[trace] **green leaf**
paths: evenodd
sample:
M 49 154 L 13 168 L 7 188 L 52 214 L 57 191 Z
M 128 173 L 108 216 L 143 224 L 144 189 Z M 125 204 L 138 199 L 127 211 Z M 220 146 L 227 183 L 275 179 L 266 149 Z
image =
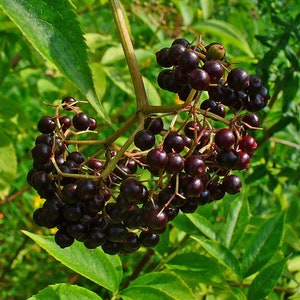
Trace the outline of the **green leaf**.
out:
M 286 45 L 285 50 L 284 48 L 285 52 L 286 58 L 289 60 L 293 68 L 297 71 L 299 71 L 299 59 L 297 55 L 293 49 L 288 45 Z
M 37 235 L 26 231 L 22 232 L 32 239 L 41 247 L 56 259 L 71 269 L 94 282 L 113 292 L 117 291 L 122 278 L 122 265 L 119 257 L 106 255 L 99 247 L 91 251 L 85 247 L 82 243 L 75 241 L 75 243 L 70 247 L 62 249 L 56 244 L 53 237 Z
M 266 299 L 266 298 L 271 292 L 280 278 L 284 267 L 285 267 L 286 263 L 286 259 L 282 259 L 282 260 L 268 266 L 260 271 L 251 284 L 248 291 L 247 299 L 250 300 L 255 300 Z
M 284 226 L 284 220 L 285 214 L 284 213 L 273 216 L 275 217 L 269 219 L 264 222 L 252 237 L 246 247 L 243 259 L 242 266 L 242 270 L 244 277 L 246 277 L 256 272 L 269 262 L 279 248 L 282 239 Z
M 17 168 L 17 159 L 14 146 L 11 142 L 11 141 L 7 136 L 6 134 L 0 132 L 0 199 L 3 199 L 9 193 L 10 187 L 14 180 L 16 176 Z
M 169 299 L 177 300 L 188 299 L 195 299 L 195 297 L 192 293 L 189 287 L 176 275 L 164 272 L 153 272 L 138 277 L 137 279 L 131 282 L 129 286 L 120 293 L 122 297 L 125 296 L 135 300 L 156 299 L 166 300 Z
M 244 236 L 245 229 L 249 222 L 250 216 L 248 200 L 244 197 L 243 199 L 239 198 L 235 199 L 231 204 L 225 225 L 225 244 L 227 248 L 233 249 L 237 242 Z
M 59 71 L 63 74 L 85 95 L 90 103 L 99 114 L 106 118 L 103 107 L 97 98 L 90 69 L 88 64 L 87 47 L 74 9 L 69 1 L 65 0 L 56 1 L 38 0 L 21 0 L 17 1 L 5 0 L 0 0 L 0 5 L 8 16 L 9 16 L 35 48 L 45 57 L 57 67 Z
M 215 229 L 213 225 L 209 220 L 199 214 L 188 214 L 187 217 L 194 225 L 197 229 L 198 229 L 205 235 L 209 238 L 212 239 L 216 239 L 216 234 Z
M 225 41 L 234 45 L 241 50 L 250 57 L 254 57 L 254 55 L 249 45 L 245 39 L 242 33 L 237 28 L 226 22 L 219 20 L 209 19 L 211 20 L 205 20 L 205 22 L 200 22 L 193 26 L 194 30 L 198 30 L 200 32 L 209 32 L 210 34 L 214 34 L 219 36 Z
M 60 283 L 58 284 L 50 285 L 46 288 L 40 291 L 35 295 L 27 299 L 28 300 L 101 300 L 102 298 L 95 293 L 85 288 L 74 285 L 64 283 Z
M 206 20 L 209 18 L 213 11 L 214 7 L 214 1 L 212 0 L 200 0 L 201 7 L 203 16 L 203 19 Z
M 228 267 L 239 277 L 241 276 L 241 272 L 239 263 L 238 261 L 231 251 L 220 243 L 216 241 L 210 240 L 203 238 L 193 237 L 196 241 L 200 243 L 203 248 L 210 254 L 218 260 L 219 262 Z
M 204 283 L 210 285 L 223 284 L 225 281 L 222 270 L 219 263 L 215 260 L 203 255 L 197 253 L 187 252 L 189 253 L 180 254 L 176 256 L 166 263 L 165 266 L 169 269 L 176 273 L 181 275 L 182 279 L 185 280 L 188 276 L 195 280 L 199 283 Z

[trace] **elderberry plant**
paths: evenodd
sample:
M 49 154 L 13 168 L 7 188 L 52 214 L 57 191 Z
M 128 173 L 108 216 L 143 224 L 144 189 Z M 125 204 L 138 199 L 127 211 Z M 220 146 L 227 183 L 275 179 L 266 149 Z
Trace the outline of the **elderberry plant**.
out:
M 53 106 L 54 116 L 43 116 L 38 122 L 37 127 L 40 133 L 31 152 L 33 160 L 33 166 L 27 177 L 28 182 L 46 202 L 32 214 L 36 224 L 48 228 L 57 228 L 54 241 L 62 248 L 71 246 L 75 240 L 82 242 L 89 249 L 100 247 L 107 254 L 128 254 L 136 251 L 141 247 L 151 248 L 159 243 L 161 233 L 165 232 L 167 224 L 179 214 L 193 213 L 198 207 L 221 199 L 227 194 L 236 194 L 242 191 L 242 182 L 238 176 L 239 172 L 247 169 L 258 145 L 251 132 L 260 128 L 260 121 L 257 112 L 266 106 L 270 97 L 267 89 L 257 75 L 249 73 L 241 67 L 234 67 L 227 60 L 224 46 L 216 42 L 205 45 L 203 41 L 193 44 L 184 38 L 177 38 L 172 42 L 170 47 L 159 50 L 156 54 L 156 61 L 164 69 L 156 76 L 159 87 L 178 95 L 183 104 L 171 107 L 140 105 L 139 111 L 114 134 L 104 140 L 98 139 L 97 120 L 84 112 L 84 101 L 77 100 L 70 96 L 65 97 L 60 104 Z M 114 142 L 136 122 L 139 125 L 121 148 Z M 84 146 L 97 145 L 97 150 L 91 153 Z

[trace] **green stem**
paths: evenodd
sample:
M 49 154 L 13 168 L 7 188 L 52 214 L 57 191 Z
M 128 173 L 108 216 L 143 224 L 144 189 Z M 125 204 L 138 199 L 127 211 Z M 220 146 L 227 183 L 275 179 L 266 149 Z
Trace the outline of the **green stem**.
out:
M 136 98 L 136 102 L 137 110 L 138 111 L 143 107 L 149 105 L 144 84 L 143 81 L 141 72 L 137 61 L 132 43 L 130 37 L 125 19 L 122 10 L 121 6 L 120 1 L 116 0 L 110 0 L 110 2 L 116 26 L 118 30 L 120 36 L 121 42 L 127 63 L 131 76 L 134 88 Z

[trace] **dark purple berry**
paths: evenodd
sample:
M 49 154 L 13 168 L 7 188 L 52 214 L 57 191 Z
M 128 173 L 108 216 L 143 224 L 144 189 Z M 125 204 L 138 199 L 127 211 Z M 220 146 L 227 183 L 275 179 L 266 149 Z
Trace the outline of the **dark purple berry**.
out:
M 67 229 L 62 228 L 58 230 L 55 235 L 55 240 L 56 244 L 60 246 L 61 248 L 65 248 L 71 246 L 74 242 L 74 238 L 69 235 L 66 230 Z
M 72 120 L 74 128 L 79 131 L 87 131 L 90 126 L 90 119 L 88 115 L 85 113 L 81 112 L 75 115 L 74 116 Z
M 42 133 L 47 134 L 51 133 L 55 130 L 56 126 L 55 120 L 51 117 L 49 116 L 45 116 L 41 118 L 38 123 L 38 130 Z
M 244 69 L 240 68 L 234 68 L 228 73 L 227 80 L 228 86 L 234 90 L 241 91 L 239 90 L 244 90 L 249 87 L 250 81 L 249 83 L 250 78 L 249 74 Z
M 229 194 L 235 194 L 240 192 L 241 190 L 242 184 L 241 180 L 238 176 L 234 175 L 228 175 L 224 177 L 222 182 L 222 186 L 225 192 L 226 192 Z
M 163 67 L 167 68 L 172 66 L 172 63 L 170 61 L 168 56 L 169 48 L 165 47 L 167 48 L 162 48 L 162 49 L 156 52 L 156 60 L 157 64 Z
M 155 137 L 152 131 L 151 131 L 147 129 L 143 129 L 135 134 L 134 141 L 135 146 L 143 151 L 146 150 L 147 150 L 153 147 L 155 143 Z
M 204 70 L 200 68 L 199 68 L 192 70 L 190 73 L 189 79 L 189 83 L 193 89 L 198 90 L 207 90 L 211 80 L 209 74 Z
M 223 128 L 223 129 L 218 130 L 215 135 L 215 142 L 218 147 L 222 149 L 228 149 L 232 147 L 235 143 L 236 139 L 234 134 L 231 130 L 227 128 Z
M 171 152 L 175 152 L 179 153 L 180 152 L 184 149 L 185 145 L 185 142 L 181 135 L 177 132 L 173 131 L 175 132 L 170 132 L 165 138 L 163 144 L 163 148 L 166 152 L 170 153 Z
M 167 163 L 167 155 L 166 151 L 159 149 L 153 149 L 149 151 L 146 157 L 146 162 L 149 167 L 150 170 L 159 170 L 164 169 L 164 168 Z
M 155 135 L 160 133 L 163 129 L 164 124 L 163 123 L 162 119 L 159 117 L 153 117 L 149 116 L 151 117 L 147 117 L 144 122 L 144 129 L 149 130 Z

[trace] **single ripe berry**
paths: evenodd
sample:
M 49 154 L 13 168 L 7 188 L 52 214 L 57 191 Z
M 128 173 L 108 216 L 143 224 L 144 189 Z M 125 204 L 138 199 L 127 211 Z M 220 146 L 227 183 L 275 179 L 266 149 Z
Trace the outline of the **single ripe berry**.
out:
M 155 143 L 155 137 L 152 131 L 151 131 L 147 129 L 143 129 L 135 134 L 134 141 L 135 146 L 143 151 L 146 150 L 147 150 L 153 147 Z
M 167 68 L 172 66 L 172 63 L 170 61 L 168 56 L 169 48 L 165 47 L 167 48 L 163 48 L 157 52 L 156 53 L 156 60 L 157 64 L 161 66 L 161 67 L 165 67 Z
M 74 116 L 72 120 L 74 128 L 79 131 L 86 131 L 90 126 L 90 119 L 88 115 L 85 113 L 81 112 L 75 115 Z
M 204 70 L 200 68 L 195 68 L 197 69 L 193 69 L 190 73 L 189 79 L 189 83 L 193 89 L 198 90 L 207 90 L 208 87 L 210 83 L 211 79 L 208 73 Z
M 206 61 L 202 68 L 205 71 L 209 74 L 210 79 L 214 82 L 218 81 L 223 75 L 225 71 L 225 70 L 222 64 L 217 60 L 208 60 L 210 61 Z
M 244 69 L 240 68 L 234 68 L 228 73 L 227 80 L 228 86 L 234 90 L 241 91 L 239 90 L 243 90 L 249 87 L 250 81 L 249 83 L 250 78 L 249 74 Z
M 126 178 L 122 183 L 120 187 L 120 195 L 121 195 L 129 202 L 139 202 L 142 197 L 143 197 L 144 189 L 142 184 L 137 180 L 133 178 Z
M 169 153 L 171 152 L 175 152 L 179 153 L 180 152 L 184 149 L 185 145 L 185 142 L 183 138 L 179 133 L 174 131 L 175 132 L 171 132 L 165 137 L 163 145 L 163 149 L 167 152 Z
M 182 70 L 189 72 L 197 68 L 199 68 L 198 67 L 200 60 L 199 56 L 192 50 L 188 50 L 188 49 L 182 53 L 178 59 L 178 64 L 181 69 L 182 67 Z
M 121 242 L 125 240 L 127 238 L 128 234 L 128 230 L 124 224 L 120 223 L 115 223 L 117 224 L 109 224 L 105 229 L 105 233 L 108 239 L 113 242 Z
M 251 153 L 255 150 L 257 149 L 257 144 L 254 138 L 248 135 L 245 135 L 239 142 L 239 148 L 243 151 L 247 153 Z
M 168 153 L 167 156 L 167 163 L 165 167 L 165 169 L 168 173 L 173 174 L 178 173 L 183 169 L 184 165 L 184 161 L 183 157 L 179 154 L 175 152 L 176 153 Z
M 82 181 L 81 179 L 77 185 L 77 187 L 76 192 L 78 197 L 83 200 L 87 200 L 88 199 L 93 198 L 96 193 L 97 189 L 95 182 L 90 179 L 83 179 Z
M 155 135 L 160 133 L 163 129 L 164 124 L 163 123 L 162 119 L 159 117 L 155 117 L 149 116 L 151 117 L 147 117 L 144 122 L 144 129 L 149 130 Z
M 42 133 L 47 134 L 52 133 L 55 129 L 56 125 L 55 121 L 52 117 L 48 116 L 45 116 L 41 118 L 38 123 L 38 130 Z
M 243 116 L 242 120 L 246 129 L 248 130 L 252 130 L 250 129 L 258 127 L 260 126 L 260 120 L 257 114 L 253 113 L 250 113 Z
M 55 235 L 55 240 L 56 244 L 60 246 L 61 248 L 65 248 L 71 246 L 74 242 L 74 238 L 70 236 L 66 230 L 67 229 L 62 228 L 58 230 Z
M 69 96 L 67 96 L 63 98 L 62 101 L 63 106 L 65 110 L 72 110 L 72 108 L 76 106 L 76 101 L 73 97 Z
M 94 249 L 102 245 L 106 242 L 107 239 L 101 227 L 94 227 L 86 234 L 84 244 L 88 249 Z
M 149 151 L 146 157 L 146 162 L 149 167 L 150 170 L 157 171 L 163 169 L 167 163 L 167 152 L 161 149 L 153 149 Z
M 205 172 L 205 163 L 203 159 L 200 155 L 192 155 L 185 159 L 184 165 L 184 169 L 187 174 L 192 176 L 196 176 L 201 174 Z
M 199 125 L 198 122 L 194 121 L 190 121 L 185 125 L 184 130 L 184 132 L 187 137 L 191 139 L 197 138 L 199 136 L 201 129 L 200 123 Z
M 180 44 L 173 44 L 169 49 L 168 54 L 168 58 L 172 65 L 177 65 L 178 63 L 178 59 L 181 54 L 186 50 L 186 47 Z
M 145 230 L 141 232 L 139 237 L 141 244 L 145 247 L 153 247 L 158 244 L 158 243 L 160 239 L 159 235 L 152 232 L 153 231 L 147 230 Z
M 163 212 L 159 212 L 155 210 L 152 210 L 149 214 L 147 218 L 147 224 L 150 229 L 160 229 L 164 227 L 167 224 L 168 220 L 167 215 Z
M 174 44 L 178 44 L 182 45 L 187 48 L 190 44 L 189 41 L 183 38 L 177 38 L 172 42 L 171 46 L 176 45 Z
M 38 144 L 31 150 L 31 154 L 34 161 L 41 164 L 46 163 L 50 159 L 52 155 L 52 151 L 51 147 L 45 144 Z
M 240 192 L 242 185 L 242 183 L 239 177 L 235 175 L 228 175 L 224 177 L 222 182 L 222 186 L 225 192 L 229 193 L 230 194 L 235 194 Z
M 185 196 L 188 197 L 199 197 L 200 193 L 203 189 L 204 187 L 203 183 L 201 179 L 197 177 L 188 177 L 185 181 L 183 186 L 182 188 Z
M 71 127 L 72 123 L 71 119 L 67 116 L 61 116 L 60 118 L 59 116 L 59 121 L 61 128 L 62 131 L 65 131 Z
M 240 158 L 238 153 L 235 150 L 231 149 L 224 149 L 220 151 L 217 156 L 217 161 L 223 169 L 232 169 L 236 167 L 239 163 Z
M 229 129 L 228 128 L 225 128 L 218 130 L 215 135 L 215 142 L 218 147 L 222 149 L 228 149 L 232 147 L 236 141 L 234 133 Z

